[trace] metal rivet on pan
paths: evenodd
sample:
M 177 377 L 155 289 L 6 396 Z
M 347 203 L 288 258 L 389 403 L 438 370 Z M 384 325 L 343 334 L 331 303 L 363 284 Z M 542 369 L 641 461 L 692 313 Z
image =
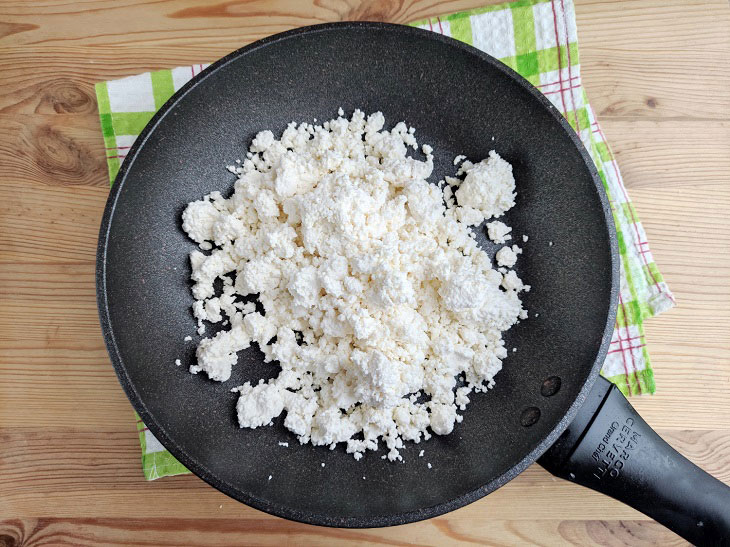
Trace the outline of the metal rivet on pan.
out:
M 560 390 L 561 386 L 561 381 L 560 377 L 556 376 L 551 376 L 543 381 L 541 388 L 541 394 L 546 397 L 549 397 L 554 395 Z
M 522 413 L 520 420 L 521 425 L 525 427 L 529 427 L 535 424 L 539 420 L 541 413 L 538 407 L 527 407 Z

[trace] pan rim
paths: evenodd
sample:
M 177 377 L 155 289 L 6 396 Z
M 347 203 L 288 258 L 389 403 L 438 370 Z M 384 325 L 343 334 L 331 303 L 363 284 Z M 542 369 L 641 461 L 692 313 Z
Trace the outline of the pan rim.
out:
M 258 510 L 294 521 L 315 525 L 348 528 L 363 528 L 393 526 L 428 519 L 454 510 L 480 499 L 510 481 L 532 464 L 554 443 L 574 418 L 593 385 L 607 354 L 616 317 L 619 287 L 619 261 L 616 231 L 608 199 L 594 163 L 577 134 L 562 115 L 542 93 L 520 75 L 493 57 L 467 44 L 433 32 L 399 24 L 376 22 L 349 22 L 345 21 L 306 26 L 267 37 L 240 48 L 218 60 L 193 78 L 175 93 L 154 115 L 134 142 L 117 175 L 107 200 L 100 227 L 95 274 L 98 310 L 104 340 L 117 377 L 133 407 L 145 424 L 166 449 L 189 470 L 213 487 L 234 499 Z M 214 475 L 187 454 L 154 419 L 134 387 L 127 373 L 116 342 L 111 322 L 106 287 L 106 253 L 116 205 L 128 173 L 134 163 L 138 152 L 161 121 L 188 92 L 200 84 L 210 75 L 242 56 L 273 43 L 304 35 L 343 29 L 369 29 L 416 35 L 441 42 L 475 56 L 505 74 L 533 96 L 547 109 L 575 145 L 590 173 L 600 201 L 609 238 L 611 265 L 611 284 L 609 308 L 600 346 L 587 378 L 573 402 L 559 422 L 534 449 L 503 474 L 478 488 L 447 501 L 417 510 L 400 513 L 372 516 L 335 517 L 291 508 L 279 503 L 273 503 L 241 490 Z

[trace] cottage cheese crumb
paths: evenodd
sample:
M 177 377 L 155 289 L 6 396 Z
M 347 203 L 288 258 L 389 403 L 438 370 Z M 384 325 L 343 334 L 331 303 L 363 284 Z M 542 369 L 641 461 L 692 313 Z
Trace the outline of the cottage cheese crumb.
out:
M 511 235 L 509 235 L 512 229 L 508 226 L 502 222 L 498 221 L 494 221 L 487 224 L 487 230 L 488 236 L 493 242 L 497 243 L 502 244 L 506 243 L 506 240 L 511 239 Z
M 513 247 L 504 247 L 497 252 L 495 256 L 498 265 L 509 268 L 515 266 L 517 259 L 517 255 L 522 252 L 521 248 L 516 245 L 511 246 Z
M 176 359 L 175 361 L 175 365 L 177 366 L 181 366 L 181 361 L 180 359 Z
M 447 436 L 460 421 L 471 392 L 483 392 L 494 385 L 494 378 L 507 354 L 502 336 L 524 313 L 518 293 L 526 288 L 513 272 L 495 272 L 487 255 L 479 248 L 469 227 L 500 216 L 515 204 L 513 168 L 494 151 L 481 163 L 461 162 L 459 170 L 463 180 L 447 176 L 445 188 L 427 181 L 433 169 L 433 149 L 423 144 L 424 162 L 407 155 L 419 147 L 412 128 L 401 122 L 387 131 L 382 113 L 366 116 L 357 109 L 348 120 L 340 108 L 338 117 L 319 125 L 291 123 L 278 139 L 270 130 L 257 133 L 243 162 L 234 168 L 237 178 L 232 195 L 226 199 L 217 191 L 189 204 L 182 216 L 183 229 L 199 247 L 190 254 L 195 302 L 193 309 L 202 337 L 206 321 L 226 328 L 200 341 L 191 373 L 205 372 L 211 380 L 227 381 L 240 353 L 256 343 L 267 362 L 277 361 L 281 368 L 277 378 L 238 386 L 237 415 L 240 427 L 262 428 L 284 413 L 284 425 L 303 443 L 335 448 L 340 442 L 358 461 L 366 451 L 385 445 L 384 459 L 400 460 L 404 443 L 430 439 L 432 433 Z M 499 250 L 496 264 L 512 267 L 521 249 L 516 246 Z M 502 240 L 508 239 L 509 227 L 499 222 L 492 229 Z M 224 284 L 221 292 L 213 287 L 219 278 Z M 456 389 L 458 377 L 466 384 Z
M 462 165 L 462 169 L 465 174 L 465 178 L 455 193 L 456 201 L 469 215 L 467 224 L 472 225 L 479 223 L 486 218 L 498 217 L 515 205 L 515 183 L 512 173 L 512 166 L 500 157 L 495 151 L 491 151 L 488 158 L 475 165 L 465 161 Z M 481 217 L 479 222 L 472 222 L 479 217 L 471 211 L 478 211 Z
M 184 341 L 192 341 L 192 336 L 188 336 L 190 335 L 186 336 L 185 335 Z

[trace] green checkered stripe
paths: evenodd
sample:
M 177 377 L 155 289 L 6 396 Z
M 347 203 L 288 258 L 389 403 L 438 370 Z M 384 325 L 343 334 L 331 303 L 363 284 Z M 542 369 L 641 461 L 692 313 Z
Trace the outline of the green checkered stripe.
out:
M 489 53 L 520 74 L 543 92 L 576 131 L 595 163 L 608 195 L 616 223 L 621 261 L 621 280 L 618 316 L 607 358 L 601 373 L 628 395 L 655 392 L 655 385 L 644 333 L 643 321 L 673 306 L 674 300 L 651 255 L 645 233 L 623 183 L 619 169 L 591 108 L 581 82 L 577 32 L 572 0 L 519 0 L 514 2 L 418 21 L 411 25 L 453 37 Z M 154 114 L 171 95 L 207 66 L 201 64 L 137 75 L 119 80 L 99 83 L 96 88 L 102 131 L 104 137 L 110 181 L 114 179 L 125 156 L 136 138 Z M 151 479 L 188 472 L 157 440 L 137 417 L 145 478 Z
M 162 477 L 190 473 L 170 452 L 169 453 L 148 429 L 139 416 L 135 414 L 139 438 L 142 454 L 142 466 L 144 475 L 147 480 L 154 480 Z

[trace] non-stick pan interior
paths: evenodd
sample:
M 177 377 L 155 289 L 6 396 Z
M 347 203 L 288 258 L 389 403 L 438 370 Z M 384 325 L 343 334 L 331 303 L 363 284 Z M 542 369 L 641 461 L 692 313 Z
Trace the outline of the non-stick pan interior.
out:
M 233 54 L 189 84 L 150 124 L 127 159 L 113 189 L 102 226 L 98 275 L 102 323 L 116 370 L 127 393 L 149 427 L 179 459 L 211 484 L 249 505 L 283 516 L 320 524 L 362 526 L 393 524 L 428 517 L 458 507 L 491 491 L 528 465 L 558 433 L 558 426 L 601 361 L 612 322 L 612 298 L 616 277 L 607 212 L 591 162 L 566 124 L 537 92 L 496 62 L 472 48 L 421 30 L 389 25 L 355 23 L 314 27 L 270 39 Z M 404 463 L 390 463 L 371 451 L 358 463 L 341 448 L 302 446 L 278 419 L 273 427 L 240 430 L 235 421 L 233 386 L 276 375 L 276 364 L 264 364 L 256 348 L 242 353 L 230 381 L 221 384 L 187 373 L 196 344 L 183 341 L 187 334 L 198 340 L 191 311 L 188 253 L 194 248 L 179 226 L 184 205 L 214 190 L 229 193 L 234 177 L 223 168 L 243 156 L 252 137 L 263 128 L 281 132 L 289 122 L 335 118 L 338 107 L 384 112 L 389 127 L 402 120 L 415 127 L 418 140 L 435 147 L 434 181 L 455 171 L 452 160 L 458 153 L 480 161 L 493 148 L 513 165 L 518 189 L 517 206 L 506 215 L 517 243 L 525 247 L 516 271 L 533 289 L 523 297 L 531 318 L 512 328 L 506 336 L 510 353 L 489 394 L 476 394 L 453 434 L 404 449 Z M 558 377 L 561 389 L 551 396 L 542 395 L 544 381 Z M 479 228 L 478 241 L 492 253 L 495 249 Z

